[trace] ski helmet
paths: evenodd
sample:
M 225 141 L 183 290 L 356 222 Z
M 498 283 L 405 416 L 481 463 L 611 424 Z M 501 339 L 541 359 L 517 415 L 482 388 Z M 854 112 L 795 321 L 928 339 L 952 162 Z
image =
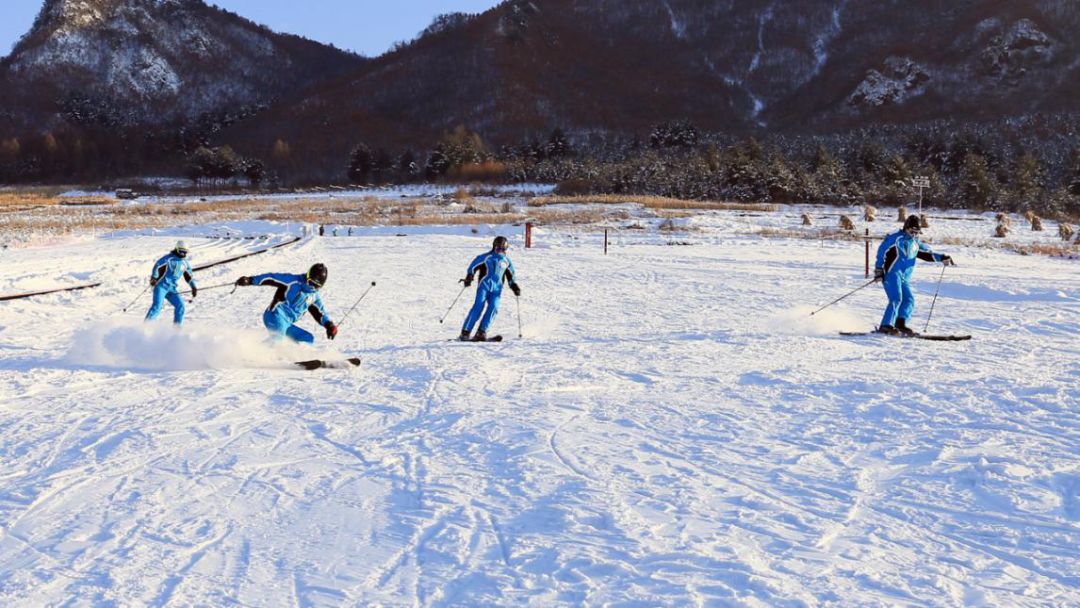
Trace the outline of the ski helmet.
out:
M 306 275 L 306 281 L 308 285 L 316 289 L 319 289 L 325 285 L 328 277 L 328 271 L 326 266 L 321 263 L 317 263 L 312 265 Z
M 507 238 L 503 236 L 499 236 L 494 239 L 492 247 L 493 250 L 500 251 L 498 250 L 504 251 L 509 248 L 509 243 Z
M 916 215 L 910 215 L 905 221 L 903 229 L 904 231 L 908 231 L 914 234 L 919 234 L 921 230 L 920 218 Z
M 188 252 L 188 249 L 184 241 L 180 240 L 176 242 L 173 252 L 176 256 L 181 258 L 185 258 Z

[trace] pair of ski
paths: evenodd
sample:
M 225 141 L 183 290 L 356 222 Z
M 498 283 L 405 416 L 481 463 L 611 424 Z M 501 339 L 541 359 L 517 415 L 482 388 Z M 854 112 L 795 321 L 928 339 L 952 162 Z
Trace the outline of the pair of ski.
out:
M 920 334 L 888 334 L 876 331 L 870 332 L 840 332 L 840 336 L 880 336 L 907 339 L 917 339 L 935 341 L 964 341 L 973 339 L 971 335 L 942 335 Z
M 360 366 L 363 361 L 358 357 L 341 360 L 313 360 L 294 362 L 295 365 L 305 370 L 311 371 L 321 369 L 338 369 L 342 368 L 347 369 Z M 502 335 L 495 335 L 488 338 L 482 342 L 500 342 L 504 339 Z M 471 340 L 468 342 L 481 342 L 476 340 Z M 455 338 L 453 341 L 459 341 Z
M 503 335 L 496 335 L 494 336 L 488 337 L 484 340 L 477 340 L 473 339 L 467 340 L 460 340 L 460 338 L 453 338 L 448 341 L 453 342 L 462 342 L 466 343 L 475 342 L 503 342 Z

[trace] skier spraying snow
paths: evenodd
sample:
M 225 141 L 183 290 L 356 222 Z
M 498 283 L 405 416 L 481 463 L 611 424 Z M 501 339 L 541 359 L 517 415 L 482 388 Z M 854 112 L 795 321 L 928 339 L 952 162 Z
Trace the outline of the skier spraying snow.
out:
M 933 252 L 928 245 L 919 241 L 917 237 L 920 232 L 920 219 L 913 214 L 905 221 L 903 229 L 887 236 L 877 250 L 874 279 L 882 282 L 889 301 L 877 332 L 888 334 L 912 336 L 917 334 L 906 325 L 915 308 L 914 298 L 910 285 L 910 280 L 917 259 L 934 262 L 941 262 L 947 266 L 955 264 L 950 256 Z
M 276 288 L 275 295 L 263 315 L 264 326 L 275 335 L 289 338 L 296 342 L 314 344 L 314 336 L 309 332 L 296 326 L 295 323 L 307 312 L 325 329 L 327 338 L 332 340 L 336 337 L 338 329 L 327 314 L 317 291 L 325 285 L 328 275 L 327 266 L 318 262 L 312 266 L 306 274 L 284 274 L 270 273 L 253 276 L 242 276 L 235 283 L 239 286 L 271 286 Z
M 153 289 L 153 295 L 152 304 L 145 317 L 145 321 L 151 321 L 157 318 L 162 311 L 164 302 L 168 301 L 174 308 L 173 321 L 176 326 L 182 325 L 185 315 L 186 307 L 183 298 L 179 295 L 177 289 L 182 277 L 190 286 L 193 299 L 197 294 L 197 288 L 189 261 L 187 259 L 188 250 L 184 241 L 178 241 L 172 251 L 160 259 L 154 264 L 150 279 L 150 284 Z
M 521 290 L 514 280 L 515 272 L 513 265 L 506 253 L 509 248 L 509 242 L 505 237 L 499 236 L 494 239 L 491 250 L 475 258 L 469 266 L 466 278 L 461 280 L 467 288 L 471 285 L 475 274 L 479 279 L 475 301 L 466 319 L 459 338 L 460 341 L 470 341 L 470 335 L 478 320 L 480 325 L 472 341 L 480 342 L 488 340 L 487 333 L 498 312 L 501 299 L 503 282 L 506 281 L 515 296 L 520 296 Z

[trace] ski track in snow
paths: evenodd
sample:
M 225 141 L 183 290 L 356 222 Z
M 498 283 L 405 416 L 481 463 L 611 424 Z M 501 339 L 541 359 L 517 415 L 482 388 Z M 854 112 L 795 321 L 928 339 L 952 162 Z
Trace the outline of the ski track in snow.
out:
M 1080 354 L 1080 276 L 1073 261 L 958 247 L 946 248 L 962 263 L 943 280 L 931 329 L 976 335 L 971 343 L 923 343 L 884 338 L 841 339 L 836 330 L 870 328 L 885 302 L 879 288 L 866 289 L 810 321 L 808 312 L 863 283 L 861 244 L 767 239 L 706 228 L 686 236 L 694 246 L 664 247 L 666 238 L 619 232 L 607 257 L 596 234 L 541 231 L 537 250 L 511 250 L 523 289 L 524 340 L 516 339 L 516 307 L 508 294 L 494 328 L 508 340 L 494 345 L 450 343 L 472 299 L 464 296 L 443 326 L 436 321 L 457 291 L 453 281 L 491 238 L 449 234 L 316 239 L 199 274 L 204 286 L 261 271 L 300 271 L 320 259 L 332 268 L 324 298 L 332 316 L 342 314 L 374 279 L 378 284 L 331 345 L 320 339 L 319 353 L 360 353 L 361 369 L 308 372 L 210 359 L 195 366 L 175 352 L 176 368 L 86 364 L 66 353 L 74 341 L 101 322 L 127 327 L 143 316 L 148 298 L 126 315 L 116 314 L 143 287 L 150 263 L 171 246 L 171 237 L 122 237 L 5 253 L 3 291 L 55 280 L 105 280 L 96 293 L 60 294 L 0 305 L 0 601 L 4 606 L 73 605 L 749 605 L 1066 605 L 1080 603 L 1080 432 L 1076 420 Z M 142 339 L 191 349 L 227 323 L 254 333 L 269 290 L 209 291 L 189 307 L 188 342 L 170 341 L 149 327 Z M 187 238 L 199 263 L 260 247 L 258 243 Z M 916 270 L 917 327 L 925 320 L 937 273 L 923 265 Z

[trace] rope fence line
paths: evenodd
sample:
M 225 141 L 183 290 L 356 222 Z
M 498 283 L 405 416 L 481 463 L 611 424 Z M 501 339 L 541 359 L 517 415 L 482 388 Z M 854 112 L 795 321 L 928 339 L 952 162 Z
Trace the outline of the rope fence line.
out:
M 0 302 L 24 299 L 56 293 L 68 292 L 91 289 L 101 286 L 103 283 L 97 282 L 89 284 L 24 293 L 7 295 L 0 295 Z M 272 250 L 295 244 L 300 241 L 303 237 L 297 237 L 292 240 L 265 248 L 260 250 L 199 266 L 192 269 L 195 272 L 234 262 L 243 259 L 268 252 Z

